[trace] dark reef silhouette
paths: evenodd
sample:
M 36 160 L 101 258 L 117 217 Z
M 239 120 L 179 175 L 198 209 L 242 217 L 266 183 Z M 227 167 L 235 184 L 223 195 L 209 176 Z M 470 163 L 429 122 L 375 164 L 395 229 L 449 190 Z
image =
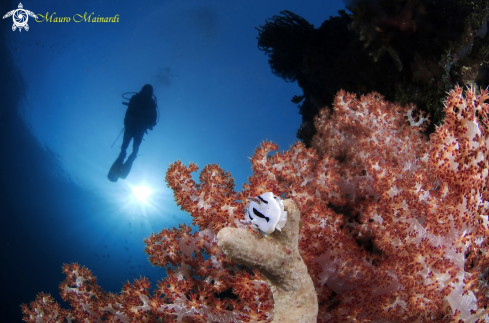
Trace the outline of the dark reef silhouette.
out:
M 489 0 L 470 1 L 462 0 L 406 0 L 402 1 L 384 0 L 359 0 L 347 2 L 347 8 L 352 14 L 339 9 L 339 15 L 323 22 L 319 28 L 315 28 L 303 18 L 289 11 L 284 11 L 266 21 L 264 25 L 258 27 L 258 48 L 266 53 L 273 73 L 287 81 L 297 81 L 304 94 L 293 96 L 292 101 L 299 104 L 302 123 L 296 136 L 308 146 L 316 132 L 313 121 L 320 108 L 332 105 L 334 96 L 340 88 L 360 95 L 375 91 L 385 96 L 386 100 L 399 102 L 403 105 L 413 103 L 421 110 L 430 113 L 432 124 L 427 130 L 430 134 L 443 120 L 443 101 L 447 91 L 457 85 L 484 88 L 489 85 L 488 67 L 486 61 L 489 51 L 489 38 L 487 34 L 487 22 L 489 18 Z

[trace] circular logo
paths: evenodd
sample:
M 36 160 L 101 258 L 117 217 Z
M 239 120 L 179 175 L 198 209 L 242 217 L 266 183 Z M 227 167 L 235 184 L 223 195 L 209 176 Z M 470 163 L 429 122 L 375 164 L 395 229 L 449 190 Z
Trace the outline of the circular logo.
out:
M 28 19 L 28 15 L 26 11 L 23 9 L 17 9 L 14 14 L 13 17 L 14 24 L 19 28 L 24 28 L 24 27 L 27 23 Z

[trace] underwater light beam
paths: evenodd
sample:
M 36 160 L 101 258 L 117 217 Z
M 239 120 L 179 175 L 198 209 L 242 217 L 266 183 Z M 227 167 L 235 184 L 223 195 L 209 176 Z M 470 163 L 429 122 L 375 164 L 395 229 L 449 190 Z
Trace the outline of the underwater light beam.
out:
M 142 202 L 146 203 L 147 198 L 151 195 L 152 191 L 148 187 L 144 186 L 139 186 L 137 187 L 132 187 L 132 190 L 138 200 Z

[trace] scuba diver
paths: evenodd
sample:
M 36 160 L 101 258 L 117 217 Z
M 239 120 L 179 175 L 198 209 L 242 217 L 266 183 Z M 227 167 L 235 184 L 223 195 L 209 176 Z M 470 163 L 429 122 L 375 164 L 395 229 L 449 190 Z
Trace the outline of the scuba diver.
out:
M 129 103 L 124 102 L 128 107 L 125 114 L 124 123 L 124 132 L 123 141 L 120 154 L 112 166 L 107 176 L 110 181 L 115 182 L 120 178 L 125 179 L 128 175 L 135 159 L 144 135 L 148 129 L 152 131 L 157 122 L 157 105 L 155 101 L 153 93 L 153 87 L 149 84 L 145 84 L 140 92 L 132 96 Z M 133 142 L 133 150 L 125 162 L 126 151 L 132 138 Z

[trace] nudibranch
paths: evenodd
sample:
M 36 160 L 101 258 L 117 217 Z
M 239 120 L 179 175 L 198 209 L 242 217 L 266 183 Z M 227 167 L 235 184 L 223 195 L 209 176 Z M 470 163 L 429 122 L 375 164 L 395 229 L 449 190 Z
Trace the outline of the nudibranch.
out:
M 255 197 L 247 198 L 249 203 L 247 209 L 247 219 L 253 224 L 253 228 L 265 236 L 272 233 L 276 229 L 280 231 L 284 226 L 287 220 L 287 213 L 284 209 L 283 201 L 280 197 L 274 196 L 272 192 L 267 192 Z

